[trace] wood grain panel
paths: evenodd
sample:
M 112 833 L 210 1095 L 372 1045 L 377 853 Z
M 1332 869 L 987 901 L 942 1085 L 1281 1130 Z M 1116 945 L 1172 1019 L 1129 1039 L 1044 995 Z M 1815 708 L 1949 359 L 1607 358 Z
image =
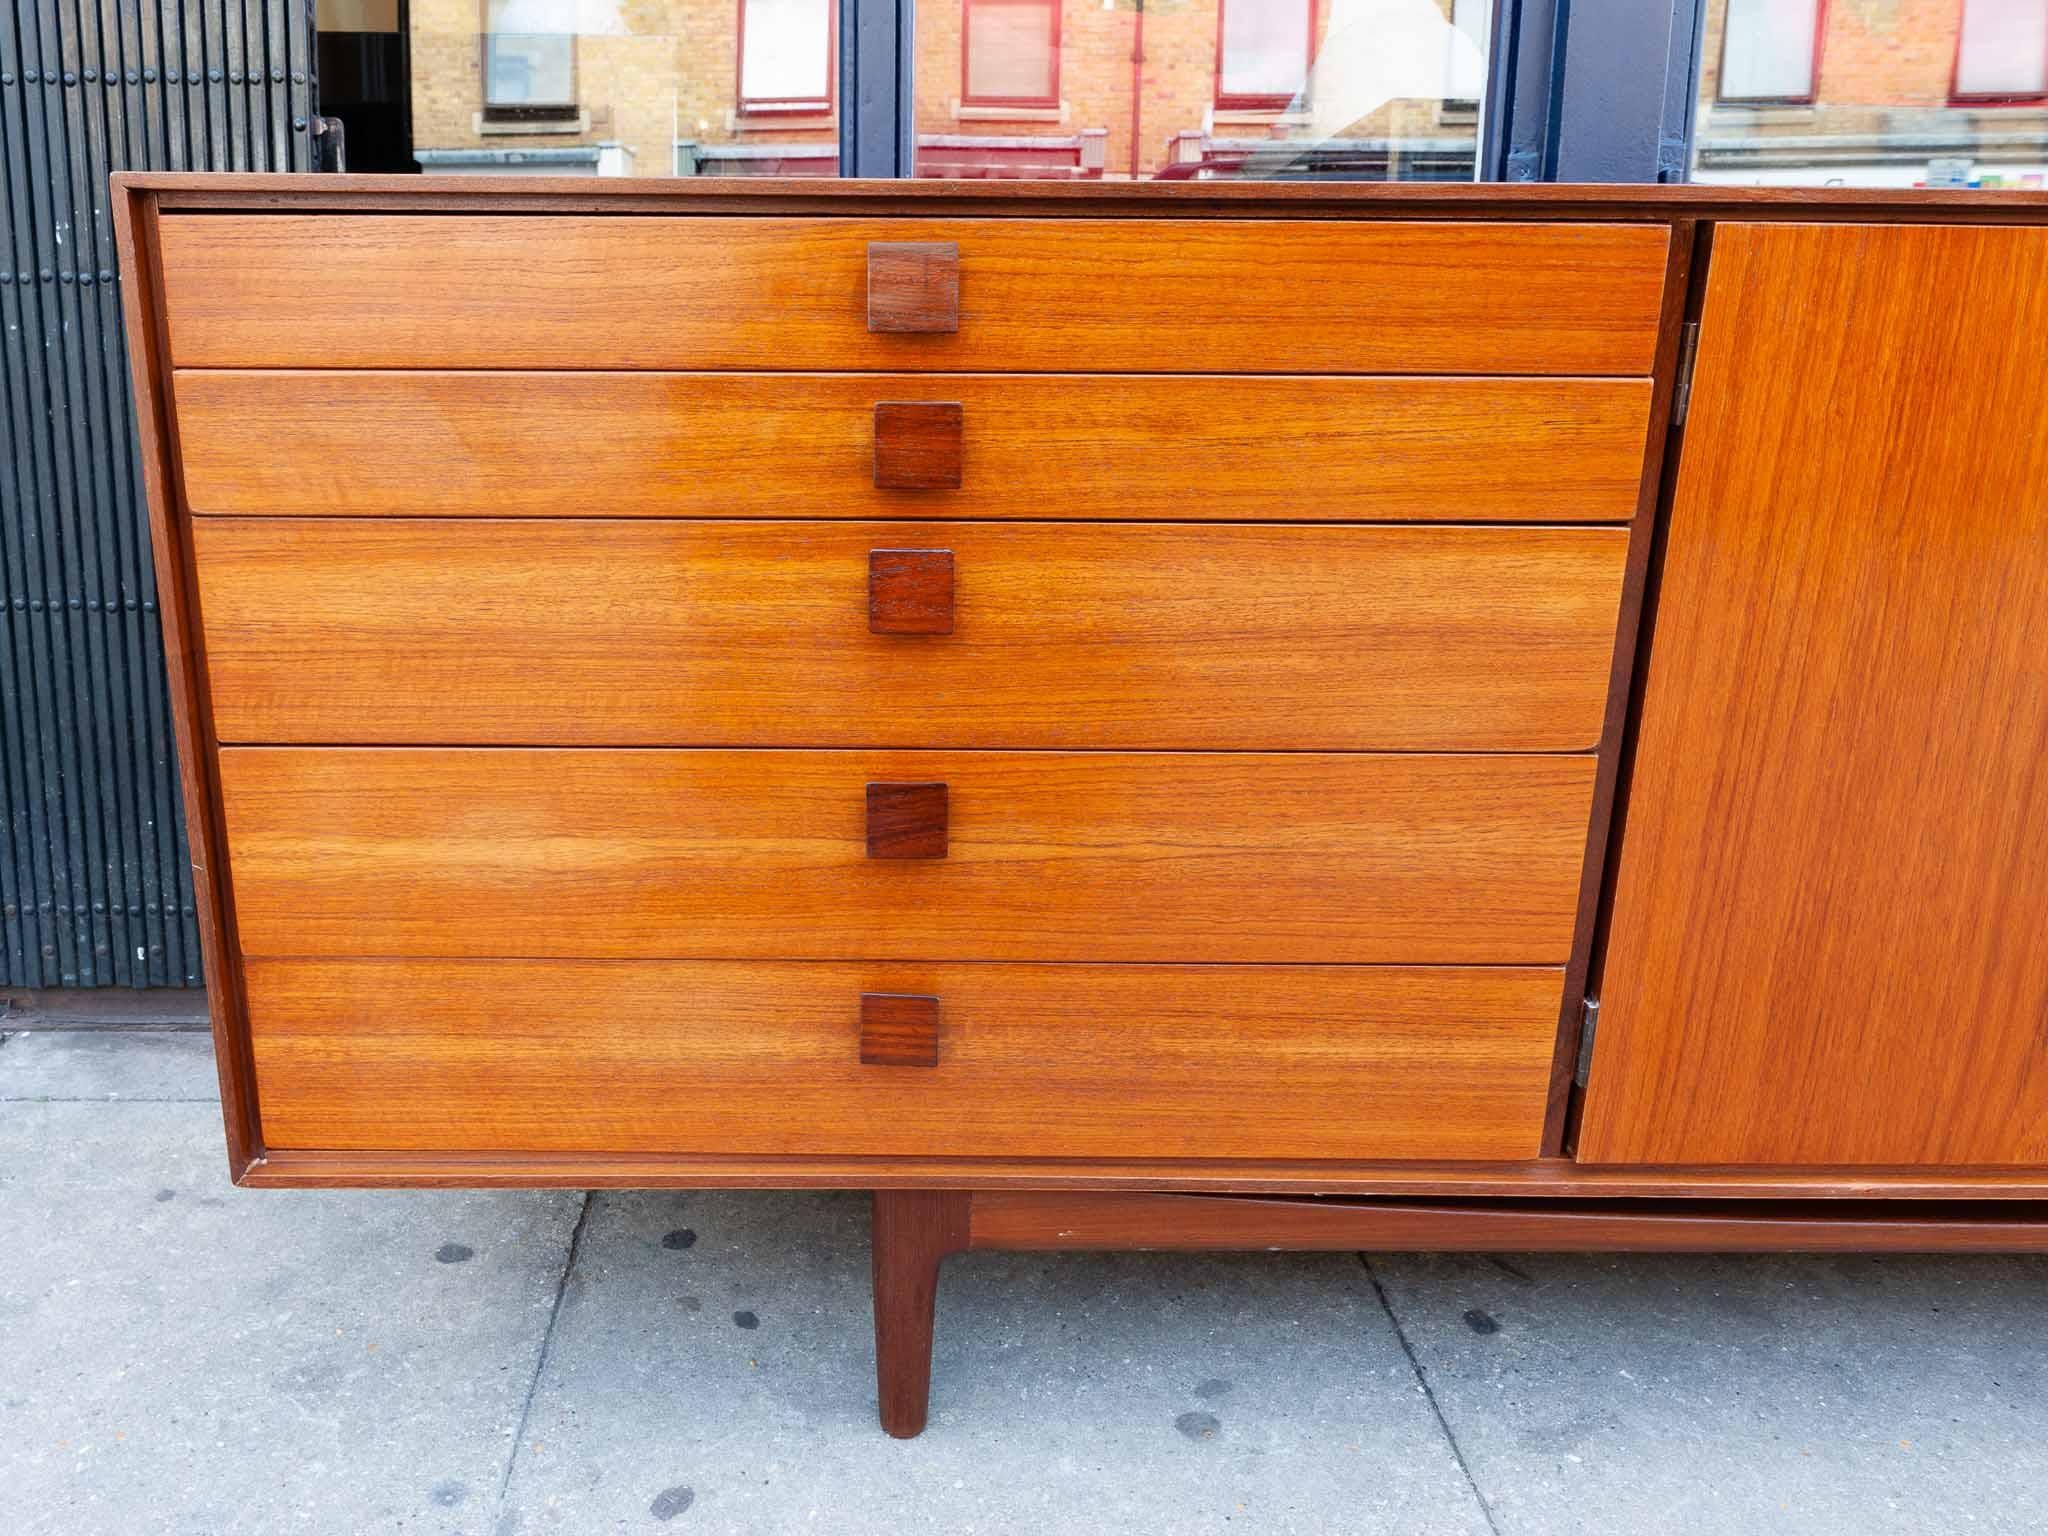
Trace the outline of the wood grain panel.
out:
M 1694 394 L 1670 524 L 1579 1156 L 1591 1162 L 2036 1166 L 2048 1160 L 2048 673 L 2048 246 L 2048 230 L 1810 226 L 1723 226 L 1715 237 Z
M 1560 974 L 1558 970 L 482 961 L 255 961 L 247 971 L 264 1124 L 273 1146 L 299 1147 L 896 1155 L 1521 1157 L 1533 1152 L 1539 1132 Z M 912 1070 L 859 1063 L 860 995 L 877 989 L 939 996 L 945 1041 L 936 1065 Z
M 288 372 L 182 370 L 175 376 L 188 505 L 202 514 L 632 517 L 832 516 L 1211 520 L 1627 521 L 1638 496 L 1651 385 L 1645 380 L 953 376 Z M 963 406 L 960 487 L 898 491 L 875 485 L 875 408 L 884 402 L 940 398 Z
M 177 367 L 936 368 L 1104 371 L 1570 373 L 1646 375 L 1650 367 L 1669 232 L 1651 225 L 1220 220 L 1216 222 L 551 216 L 544 228 L 519 215 L 166 215 L 161 223 L 172 361 Z M 959 330 L 952 334 L 878 334 L 868 331 L 868 243 L 948 240 L 959 244 Z
M 1514 1202 L 1259 1198 L 1151 1193 L 1016 1191 L 947 1196 L 972 1202 L 966 1247 L 1007 1250 L 1263 1250 L 1441 1252 L 2032 1253 L 2048 1251 L 2048 1220 L 2019 1211 L 1946 1203 L 1928 1212 L 1897 1203 L 1873 1208 L 1868 1203 L 1686 1200 L 1585 1202 L 1558 1200 Z
M 1553 964 L 1565 959 L 1594 768 L 1592 757 L 838 752 L 242 748 L 217 754 L 243 950 L 250 955 L 500 955 L 721 958 L 904 958 Z M 866 857 L 865 784 L 878 781 L 947 783 L 950 843 L 944 860 L 878 861 Z
M 621 523 L 203 519 L 193 527 L 219 736 L 225 741 L 642 745 L 917 745 L 1202 748 L 1585 749 L 1599 738 L 1626 549 L 1621 530 L 996 525 Z M 953 633 L 907 636 L 872 633 L 870 553 L 940 538 L 953 553 Z

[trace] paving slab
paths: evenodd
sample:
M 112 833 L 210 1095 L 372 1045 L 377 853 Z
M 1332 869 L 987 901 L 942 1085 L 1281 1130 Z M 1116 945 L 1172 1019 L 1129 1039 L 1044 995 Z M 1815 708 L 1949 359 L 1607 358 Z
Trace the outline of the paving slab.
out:
M 0 1038 L 0 1102 L 24 1100 L 116 1100 L 201 1101 L 218 1099 L 218 1082 L 210 1033 L 202 1031 L 50 1031 L 19 1031 Z
M 2048 1260 L 2037 1257 L 1524 1257 L 1376 1256 L 1371 1262 L 1502 1533 L 1844 1533 L 2040 1532 L 2048 1529 Z
M 512 1479 L 503 1533 L 681 1529 L 727 1532 L 1391 1532 L 1485 1532 L 1485 1519 L 1355 1256 L 971 1255 L 949 1261 L 941 1291 L 932 1424 L 918 1440 L 893 1442 L 876 1427 L 868 1305 L 867 1199 L 859 1194 L 639 1193 L 595 1194 Z
M 228 1186 L 205 1035 L 13 1035 L 0 1045 L 0 1536 L 239 1533 L 874 1532 L 1470 1533 L 2029 1532 L 2048 1530 L 2048 1259 L 973 1255 L 951 1261 L 942 1287 L 932 1425 L 918 1441 L 891 1442 L 875 1426 L 867 1283 L 867 1199 L 860 1194 L 236 1191 Z
M 0 1531 L 9 1536 L 256 1533 L 489 1532 L 515 1428 L 547 1325 L 579 1197 L 541 1192 L 407 1194 L 239 1191 L 228 1185 L 217 1106 L 208 1102 L 0 1102 Z

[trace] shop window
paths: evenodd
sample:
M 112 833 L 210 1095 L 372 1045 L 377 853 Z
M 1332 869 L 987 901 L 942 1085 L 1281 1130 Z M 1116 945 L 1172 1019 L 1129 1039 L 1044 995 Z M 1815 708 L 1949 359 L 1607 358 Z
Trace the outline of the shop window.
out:
M 565 24 L 559 0 L 486 0 L 482 41 L 485 117 L 503 121 L 573 119 L 577 117 L 573 12 Z
M 1222 0 L 1219 17 L 1216 105 L 1223 109 L 1282 110 L 1305 93 L 1314 44 L 1315 0 Z
M 740 110 L 744 113 L 818 113 L 831 111 L 835 72 L 832 0 L 740 0 Z
M 2048 0 L 1964 0 L 1952 94 L 1958 100 L 2020 101 L 2048 98 Z
M 1060 0 L 964 0 L 962 23 L 962 104 L 972 106 L 1007 106 L 1050 109 L 1059 105 Z
M 1814 100 L 1820 35 L 1820 0 L 1728 0 L 1719 75 L 1719 99 L 1731 103 L 1807 103 Z

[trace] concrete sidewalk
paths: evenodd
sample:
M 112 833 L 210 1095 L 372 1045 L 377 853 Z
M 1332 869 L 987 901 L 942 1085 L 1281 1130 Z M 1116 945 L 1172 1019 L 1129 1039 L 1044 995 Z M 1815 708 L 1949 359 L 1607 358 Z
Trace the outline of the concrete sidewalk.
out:
M 864 1196 L 854 1193 L 240 1192 L 227 1185 L 208 1040 L 192 1034 L 19 1033 L 0 1041 L 0 1533 L 733 1532 L 1394 1532 L 2038 1532 L 2048 1528 L 2048 1259 L 1625 1259 L 1548 1257 L 971 1255 L 951 1262 L 942 1292 L 931 1429 L 911 1443 L 889 1441 L 874 1424 Z

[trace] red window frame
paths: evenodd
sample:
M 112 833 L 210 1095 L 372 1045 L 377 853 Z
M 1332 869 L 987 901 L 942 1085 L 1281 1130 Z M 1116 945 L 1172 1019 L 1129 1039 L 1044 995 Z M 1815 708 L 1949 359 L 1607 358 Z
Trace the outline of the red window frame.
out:
M 1230 0 L 1218 0 L 1216 28 L 1216 53 L 1214 103 L 1217 108 L 1225 110 L 1284 110 L 1294 102 L 1294 95 L 1248 94 L 1227 94 L 1225 90 L 1225 12 Z M 1319 19 L 1319 0 L 1306 0 L 1306 35 L 1304 41 L 1304 91 L 1313 66 Z
M 1060 101 L 1062 19 L 1063 0 L 961 0 L 961 105 L 972 107 L 1010 107 L 1032 109 L 1056 109 Z M 1041 97 L 997 96 L 977 96 L 971 93 L 969 63 L 972 13 L 978 3 L 1017 6 L 1035 6 L 1049 12 L 1050 93 Z
M 738 15 L 737 40 L 735 54 L 735 102 L 740 116 L 799 115 L 830 114 L 836 109 L 837 53 L 838 0 L 827 0 L 827 20 L 825 50 L 826 91 L 823 97 L 789 98 L 750 98 L 745 95 L 746 19 L 748 0 L 736 0 Z
M 1952 65 L 1949 101 L 1958 104 L 1989 104 L 2022 105 L 2048 103 L 2048 56 L 2044 56 L 2043 72 L 2044 86 L 2042 90 L 2031 92 L 1965 92 L 1961 87 L 1960 74 L 1963 27 L 1971 0 L 1962 0 L 1956 39 L 1956 47 Z
M 1816 101 L 1829 11 L 1828 0 L 1813 0 L 1814 14 L 1813 40 L 1807 89 L 1804 94 L 1760 96 L 1735 96 L 1727 94 L 1724 86 L 1728 31 L 1725 9 L 1716 76 L 1716 101 L 1723 104 L 1736 105 L 1811 105 Z

